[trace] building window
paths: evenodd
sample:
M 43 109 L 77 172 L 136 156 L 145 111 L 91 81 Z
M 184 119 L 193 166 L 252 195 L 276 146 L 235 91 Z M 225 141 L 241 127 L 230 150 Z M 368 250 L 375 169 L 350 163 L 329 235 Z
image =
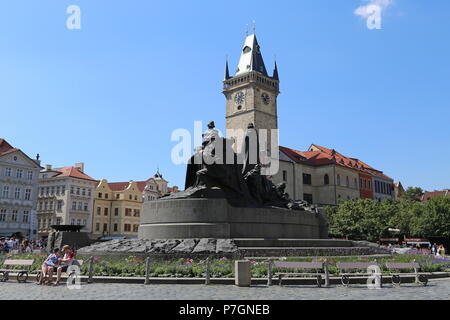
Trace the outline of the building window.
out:
M 303 177 L 303 184 L 307 185 L 311 185 L 312 183 L 312 181 L 311 174 L 305 174 L 304 172 Z
M 20 199 L 20 195 L 21 191 L 19 187 L 16 187 L 15 189 L 14 198 L 16 199 Z
M 9 186 L 4 186 L 3 188 L 3 192 L 2 194 L 3 198 L 9 198 Z
M 57 202 L 57 210 L 62 210 L 63 202 L 64 201 L 60 200 Z
M 283 181 L 285 181 L 286 183 L 287 179 L 287 172 L 288 171 L 284 170 L 282 172 L 283 177 Z M 151 189 L 154 189 L 152 188 L 154 187 L 150 186 Z
M 12 169 L 10 168 L 6 168 L 5 171 L 5 176 L 6 176 L 10 177 L 11 175 Z
M 71 219 L 71 225 L 75 225 L 75 219 Z
M 18 214 L 18 210 L 12 210 L 12 214 L 11 219 L 12 222 L 17 222 Z
M 138 232 L 139 225 L 138 224 L 134 224 L 133 227 L 133 232 L 136 232 L 134 233 Z
M 88 189 L 87 192 L 89 197 L 91 197 L 91 189 Z
M 104 208 L 104 216 L 108 216 L 108 208 Z
M 6 221 L 6 211 L 7 213 L 6 209 L 1 209 L 0 212 L 0 222 L 2 222 Z
M 16 173 L 16 177 L 18 178 L 22 178 L 23 174 L 23 170 L 21 169 L 17 169 Z
M 78 211 L 82 211 L 82 206 L 83 206 L 82 202 L 78 202 Z
M 56 225 L 61 225 L 61 219 L 62 218 L 58 217 L 56 219 Z
M 327 174 L 325 174 L 324 179 L 324 183 L 325 185 L 329 185 L 329 175 Z
M 97 232 L 99 232 L 100 228 L 100 223 L 96 223 L 95 230 Z
M 341 183 L 340 179 L 341 181 L 340 176 L 338 173 L 337 178 L 337 183 L 336 183 L 339 187 L 341 184 Z
M 87 212 L 88 210 L 88 203 L 84 203 L 84 211 Z
M 74 200 L 72 203 L 72 210 L 76 210 L 76 206 L 77 204 Z
M 97 216 L 100 216 L 101 214 L 101 207 L 97 207 Z
M 307 202 L 309 203 L 307 204 L 312 204 L 313 202 L 313 198 L 312 194 L 308 194 L 304 193 L 303 196 L 303 200 Z
M 86 190 L 84 187 L 82 190 L 82 195 L 85 196 L 86 194 Z
M 114 224 L 114 232 L 117 232 L 118 230 L 118 224 L 116 224 L 118 223 Z
M 119 199 L 120 198 L 120 194 L 116 194 L 116 199 Z
M 79 195 L 80 195 L 80 190 L 79 186 L 76 190 L 76 194 Z
M 28 223 L 29 221 L 29 211 L 24 211 L 23 214 L 22 219 L 23 223 Z
M 349 187 L 350 187 L 349 177 L 347 175 L 346 177 L 346 186 Z
M 357 178 L 354 178 L 354 186 L 357 190 L 358 187 Z
M 104 223 L 103 226 L 103 232 L 106 232 L 107 230 L 107 223 Z
M 115 208 L 115 216 L 118 216 L 119 214 L 119 208 Z
M 109 197 L 109 196 L 106 192 L 105 194 L 105 199 L 108 199 Z
M 131 216 L 131 212 L 133 210 L 129 208 L 125 208 L 125 216 Z
M 135 209 L 134 212 L 134 217 L 140 217 L 140 210 L 139 209 Z
M 131 224 L 124 224 L 124 231 L 127 232 L 131 232 Z
M 24 195 L 25 200 L 31 200 L 31 189 L 26 189 L 25 192 L 25 197 Z
M 33 178 L 33 172 L 32 171 L 28 171 L 27 174 L 27 176 L 28 180 L 32 180 Z
M 102 198 L 102 193 L 98 193 L 98 198 Z
M 75 187 L 71 186 L 70 193 L 73 194 L 74 194 L 74 188 Z
M 81 219 L 77 219 L 77 225 L 81 225 Z
M 64 195 L 65 193 L 65 186 L 62 186 L 61 194 Z
M 129 200 L 132 200 L 132 195 L 129 195 Z

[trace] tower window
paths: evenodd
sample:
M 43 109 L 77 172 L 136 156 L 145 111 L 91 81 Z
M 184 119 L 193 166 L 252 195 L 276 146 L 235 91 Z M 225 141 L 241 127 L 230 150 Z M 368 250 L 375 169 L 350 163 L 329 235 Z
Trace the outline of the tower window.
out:
M 329 185 L 329 175 L 327 174 L 325 174 L 324 179 L 324 183 L 325 185 Z

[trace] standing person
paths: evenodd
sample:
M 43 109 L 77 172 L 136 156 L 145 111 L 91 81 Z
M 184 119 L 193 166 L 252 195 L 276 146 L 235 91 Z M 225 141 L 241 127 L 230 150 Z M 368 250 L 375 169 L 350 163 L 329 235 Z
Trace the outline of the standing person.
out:
M 62 272 L 66 272 L 69 266 L 72 264 L 74 256 L 74 252 L 72 251 L 68 245 L 64 245 L 62 249 L 62 251 L 64 255 L 63 257 L 59 259 L 59 265 L 60 266 L 56 267 L 57 277 L 56 281 L 54 284 L 55 286 L 59 285 L 59 284 L 61 277 Z
M 53 272 L 54 268 L 58 266 L 60 256 L 60 252 L 59 248 L 55 248 L 52 254 L 50 254 L 44 262 L 41 267 L 41 273 L 40 278 L 37 284 L 40 285 L 44 284 L 44 280 L 47 274 L 48 274 L 49 279 L 47 283 L 47 284 L 51 284 L 52 282 Z
M 437 244 L 435 243 L 432 245 L 431 252 L 433 255 L 437 255 Z

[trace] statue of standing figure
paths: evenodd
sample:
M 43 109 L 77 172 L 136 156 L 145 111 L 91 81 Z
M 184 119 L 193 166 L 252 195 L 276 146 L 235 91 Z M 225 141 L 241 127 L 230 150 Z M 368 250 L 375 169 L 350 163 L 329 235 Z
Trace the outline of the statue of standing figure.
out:
M 232 140 L 220 137 L 213 121 L 209 121 L 207 130 L 202 136 L 202 144 L 188 162 L 185 186 L 185 190 L 165 198 L 225 198 L 232 206 L 241 207 L 277 207 L 295 210 L 304 210 L 306 204 L 291 200 L 285 190 L 285 183 L 276 185 L 265 176 L 261 174 L 262 165 L 260 161 L 258 132 L 253 123 L 249 123 L 245 134 L 242 163 L 238 163 L 238 156 L 232 149 Z M 233 163 L 227 163 L 231 159 Z

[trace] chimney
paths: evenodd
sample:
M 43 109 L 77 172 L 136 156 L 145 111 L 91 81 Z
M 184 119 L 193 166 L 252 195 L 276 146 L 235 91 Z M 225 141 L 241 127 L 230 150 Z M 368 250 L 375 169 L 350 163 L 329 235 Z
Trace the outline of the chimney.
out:
M 84 163 L 82 162 L 78 163 L 76 163 L 75 166 L 77 168 L 82 172 L 84 172 Z
M 52 169 L 52 165 L 48 164 L 45 166 L 46 171 L 51 171 Z

